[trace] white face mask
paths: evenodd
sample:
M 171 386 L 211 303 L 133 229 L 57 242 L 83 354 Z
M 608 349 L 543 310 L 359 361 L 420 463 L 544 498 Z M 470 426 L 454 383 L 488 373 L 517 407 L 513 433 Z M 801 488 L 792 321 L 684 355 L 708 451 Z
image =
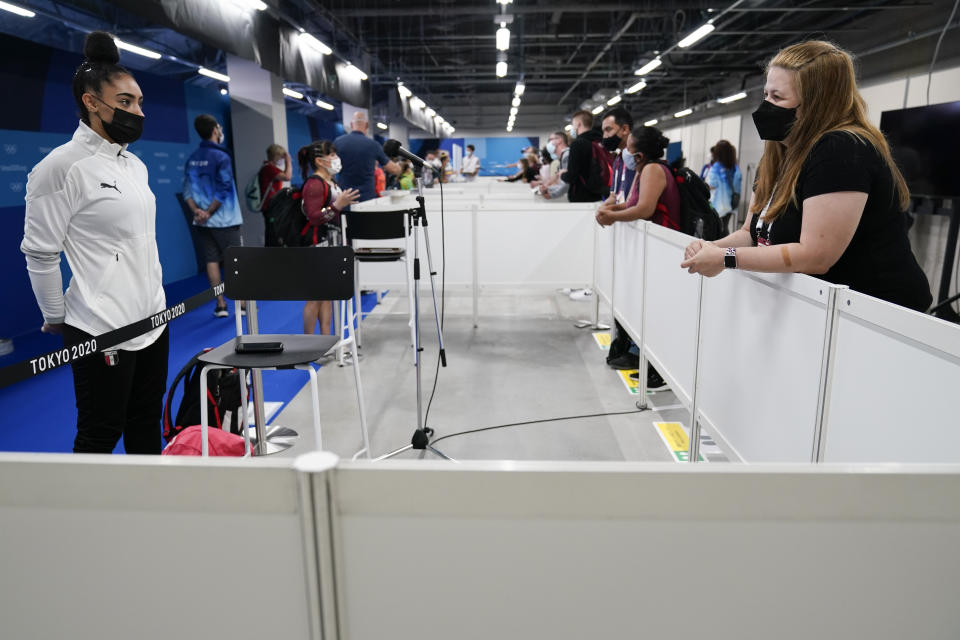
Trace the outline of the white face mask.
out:
M 342 169 L 342 160 L 338 157 L 334 157 L 330 162 L 329 171 L 332 175 L 336 175 L 340 173 Z
M 281 159 L 274 162 L 273 165 L 277 167 L 277 168 L 281 170 L 285 169 L 286 164 L 284 159 Z

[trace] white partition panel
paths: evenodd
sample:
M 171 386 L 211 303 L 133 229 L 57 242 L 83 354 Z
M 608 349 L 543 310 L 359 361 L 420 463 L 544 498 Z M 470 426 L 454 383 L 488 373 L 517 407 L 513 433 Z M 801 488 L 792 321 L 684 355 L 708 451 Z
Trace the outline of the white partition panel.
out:
M 646 227 L 645 283 L 643 309 L 645 314 L 644 337 L 644 351 L 654 366 L 669 384 L 679 400 L 690 409 L 693 399 L 697 350 L 697 324 L 699 308 L 699 276 L 691 275 L 679 266 L 683 259 L 684 248 L 693 239 L 683 234 L 652 223 L 644 223 Z
M 188 638 L 320 638 L 318 603 L 306 594 L 315 592 L 315 544 L 309 518 L 301 518 L 301 506 L 312 511 L 311 502 L 302 503 L 296 474 L 286 462 L 215 461 L 181 458 L 0 454 L 0 636 L 11 639 L 84 639 L 111 640 Z
M 573 286 L 590 286 L 593 280 L 594 218 L 592 204 L 561 204 L 533 206 L 484 201 L 477 214 L 478 222 L 477 237 L 479 281 L 481 285 L 518 285 L 548 287 Z
M 608 305 L 613 305 L 615 234 L 616 236 L 615 225 L 604 227 L 596 224 L 593 231 L 598 235 L 595 247 L 595 269 L 595 284 L 598 296 Z
M 701 324 L 700 372 L 698 379 L 698 411 L 702 424 L 734 454 L 746 462 L 809 462 L 813 459 L 818 416 L 818 405 L 828 314 L 829 284 L 809 276 L 794 274 L 767 274 L 727 271 L 715 277 L 704 279 Z
M 825 461 L 904 462 L 960 462 L 960 326 L 903 308 L 856 292 L 842 292 L 837 306 L 839 313 L 824 440 Z
M 446 244 L 446 281 L 448 285 L 468 285 L 472 283 L 472 224 L 471 220 L 473 205 L 467 205 L 467 200 L 457 205 L 446 201 L 442 217 L 439 200 L 429 200 L 425 202 L 435 270 L 439 273 L 444 254 L 442 250 L 444 239 Z M 390 262 L 383 263 L 363 262 L 357 268 L 362 287 L 399 287 L 405 290 L 405 273 L 402 263 Z M 367 202 L 356 212 L 398 210 L 407 206 L 377 201 Z M 403 247 L 403 240 L 362 240 L 359 246 L 382 247 Z M 426 268 L 427 262 L 424 235 L 421 230 L 420 254 L 422 267 Z M 429 282 L 425 274 L 421 282 L 421 287 L 429 287 Z M 408 251 L 412 261 L 413 252 L 412 247 Z
M 644 240 L 645 230 L 648 224 L 642 221 L 617 222 L 611 226 L 615 229 L 614 300 L 614 316 L 637 344 L 642 344 L 644 296 L 643 286 L 644 266 Z
M 418 461 L 383 464 L 343 464 L 334 473 L 331 500 L 342 640 L 413 638 L 424 640 L 511 638 L 565 640 L 638 638 L 709 639 L 716 640 L 842 638 L 955 640 L 960 624 L 956 595 L 960 590 L 960 476 L 957 468 L 846 467 L 830 466 L 475 463 L 457 464 Z

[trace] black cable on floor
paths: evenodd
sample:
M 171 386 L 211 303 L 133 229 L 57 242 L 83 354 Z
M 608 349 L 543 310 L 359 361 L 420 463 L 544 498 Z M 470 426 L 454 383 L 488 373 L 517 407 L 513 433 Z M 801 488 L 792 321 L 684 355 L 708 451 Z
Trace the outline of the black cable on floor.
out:
M 434 445 L 443 440 L 454 437 L 498 429 L 510 427 L 530 425 L 551 422 L 583 419 L 601 417 L 635 414 L 647 411 L 647 409 L 636 409 L 627 411 L 603 413 L 574 416 L 569 416 L 543 419 L 512 423 L 479 428 L 450 434 L 437 438 L 430 443 Z

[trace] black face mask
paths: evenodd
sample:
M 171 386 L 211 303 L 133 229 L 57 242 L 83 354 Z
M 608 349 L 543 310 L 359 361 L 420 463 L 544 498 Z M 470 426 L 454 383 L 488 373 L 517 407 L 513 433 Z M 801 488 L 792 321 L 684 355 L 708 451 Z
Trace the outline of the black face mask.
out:
M 621 137 L 617 135 L 612 136 L 603 138 L 602 143 L 603 147 L 609 152 L 613 152 L 618 149 L 621 143 Z
M 774 105 L 767 100 L 763 100 L 760 106 L 752 115 L 756 128 L 761 139 L 769 141 L 781 141 L 785 139 L 796 120 L 797 108 L 790 109 Z
M 105 132 L 112 140 L 118 144 L 129 144 L 139 139 L 142 136 L 144 117 L 132 113 L 118 108 L 113 108 L 113 117 L 111 122 L 106 122 L 101 119 Z M 107 106 L 110 106 L 102 100 L 97 98 Z

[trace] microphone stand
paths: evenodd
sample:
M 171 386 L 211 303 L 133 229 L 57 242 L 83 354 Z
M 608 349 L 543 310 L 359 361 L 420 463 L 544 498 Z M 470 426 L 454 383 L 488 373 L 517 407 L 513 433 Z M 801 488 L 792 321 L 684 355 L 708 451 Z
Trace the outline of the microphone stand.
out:
M 439 343 L 439 354 L 441 365 L 446 368 L 446 356 L 436 292 L 435 278 L 436 274 L 433 265 L 423 189 L 422 177 L 417 179 L 418 191 L 417 201 L 419 207 L 409 210 L 408 230 L 412 228 L 414 243 L 414 260 L 413 264 L 414 280 L 414 311 L 415 361 L 417 408 L 417 426 L 409 444 L 375 459 L 377 461 L 391 458 L 409 450 L 428 451 L 446 460 L 456 461 L 429 444 L 435 430 L 424 425 L 422 395 L 422 369 L 421 356 L 423 349 L 421 345 L 420 306 L 419 290 L 420 282 L 419 235 L 423 236 L 426 249 L 427 265 L 430 281 L 436 327 Z M 434 170 L 425 164 L 424 169 Z

